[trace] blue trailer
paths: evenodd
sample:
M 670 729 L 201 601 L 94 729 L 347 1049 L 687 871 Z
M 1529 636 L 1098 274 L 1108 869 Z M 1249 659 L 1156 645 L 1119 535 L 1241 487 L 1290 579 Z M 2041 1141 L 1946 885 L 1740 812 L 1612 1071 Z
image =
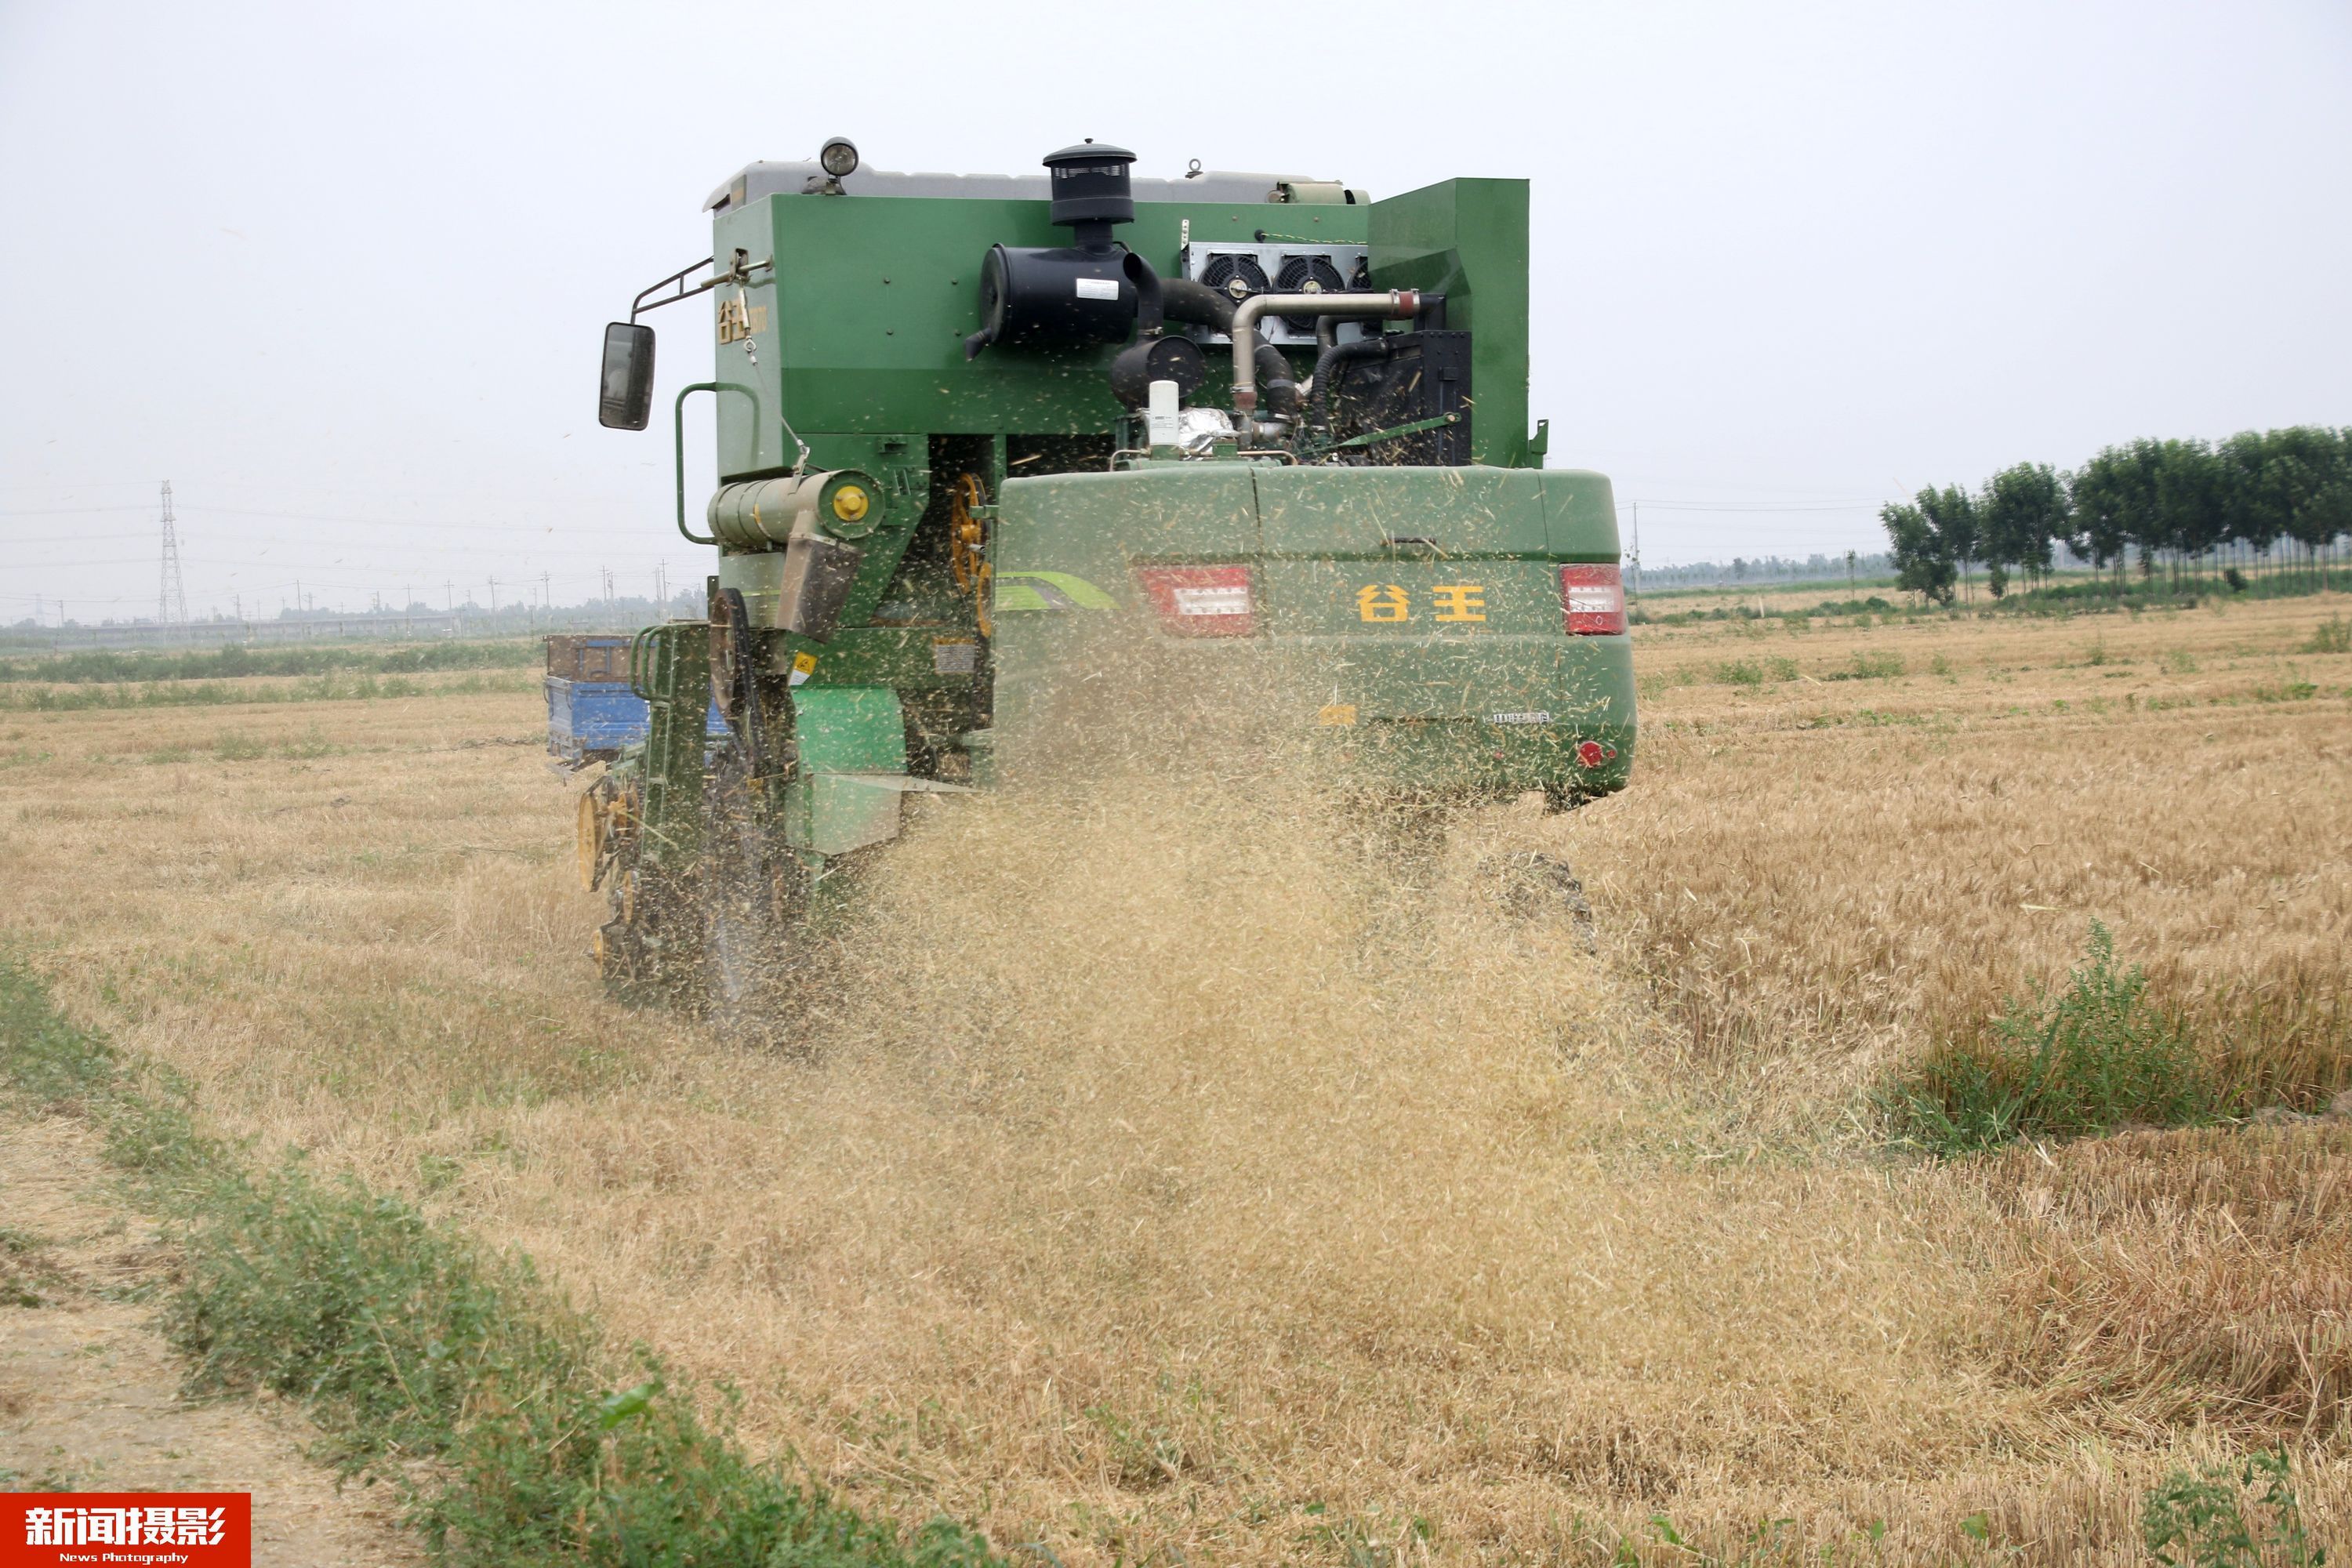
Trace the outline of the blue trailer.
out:
M 647 700 L 634 688 L 629 668 L 631 636 L 565 634 L 545 638 L 547 671 L 544 680 L 548 716 L 549 752 L 575 767 L 615 758 L 623 750 L 644 741 L 648 722 Z M 708 715 L 707 731 L 713 738 L 726 734 L 726 724 L 714 701 Z

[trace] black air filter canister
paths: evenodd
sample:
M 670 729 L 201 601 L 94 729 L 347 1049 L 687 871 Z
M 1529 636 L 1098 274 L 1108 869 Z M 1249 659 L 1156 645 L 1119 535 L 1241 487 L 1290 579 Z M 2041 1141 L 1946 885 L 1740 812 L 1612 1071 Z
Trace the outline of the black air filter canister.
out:
M 984 258 L 980 289 L 982 342 L 1010 346 L 1122 342 L 1134 330 L 1137 314 L 1136 289 L 1124 272 L 1125 252 L 1110 248 L 1097 252 L 1070 248 L 1037 249 L 997 245 Z M 968 355 L 978 351 L 967 342 Z

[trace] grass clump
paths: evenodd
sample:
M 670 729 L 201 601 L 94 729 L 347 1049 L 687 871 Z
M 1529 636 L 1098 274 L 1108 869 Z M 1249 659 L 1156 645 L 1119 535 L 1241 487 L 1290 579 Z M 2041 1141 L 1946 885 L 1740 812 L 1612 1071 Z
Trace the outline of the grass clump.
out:
M 2302 1518 L 2285 1450 L 2275 1448 L 2248 1456 L 2235 1464 L 2209 1465 L 2195 1472 L 2177 1471 L 2144 1497 L 2141 1523 L 2143 1542 L 2156 1561 L 2171 1568 L 2317 1568 L 2326 1561 L 2326 1550 L 2313 1542 Z
M 1855 650 L 1847 668 L 1830 672 L 1822 679 L 1828 680 L 1879 679 L 1898 678 L 1906 674 L 1906 662 L 1900 655 L 1890 651 Z
M 1885 1099 L 1897 1136 L 1942 1154 L 1965 1154 L 2023 1138 L 2064 1138 L 2107 1131 L 2126 1124 L 2188 1125 L 2212 1120 L 2221 1111 L 2223 1097 L 2178 1019 L 2150 1001 L 2142 968 L 2118 969 L 2108 929 L 2093 921 L 2087 962 L 2072 971 L 2068 986 L 2055 996 L 2038 991 L 2030 1003 L 2011 999 L 1986 1038 L 1945 1044 L 1899 1080 Z
M 1714 683 L 1748 687 L 1759 687 L 1773 682 L 1782 682 L 1796 679 L 1800 674 L 1794 659 L 1775 657 L 1762 659 L 1747 659 L 1721 662 L 1715 665 L 1712 672 Z
M 431 1458 L 439 1479 L 410 1494 L 410 1519 L 436 1550 L 474 1563 L 738 1565 L 982 1564 L 992 1560 L 982 1541 L 940 1519 L 905 1543 L 893 1525 L 868 1520 L 745 1456 L 646 1354 L 623 1378 L 609 1375 L 590 1324 L 550 1298 L 524 1264 L 488 1258 L 404 1203 L 346 1182 L 322 1183 L 293 1166 L 259 1180 L 224 1180 L 189 1230 L 188 1278 L 166 1310 L 166 1332 L 194 1363 L 193 1386 L 213 1392 L 264 1386 L 305 1403 L 333 1436 L 343 1468 L 407 1482 L 395 1465 Z
M 192 1363 L 193 1389 L 232 1392 L 266 1387 L 305 1405 L 345 1472 L 393 1484 L 436 1555 L 490 1568 L 566 1561 L 612 1568 L 971 1568 L 997 1562 L 982 1538 L 942 1518 L 908 1537 L 743 1454 L 727 1429 L 735 1396 L 723 1390 L 718 1425 L 704 1422 L 689 1390 L 675 1390 L 649 1353 L 616 1365 L 589 1322 L 552 1295 L 521 1259 L 494 1257 L 396 1198 L 371 1193 L 354 1180 L 321 1181 L 295 1163 L 258 1178 L 194 1127 L 174 1079 L 139 1068 L 107 1042 L 64 1021 L 31 973 L 0 959 L 0 1082 L 24 1102 L 89 1118 L 106 1131 L 110 1159 L 143 1178 L 143 1193 L 173 1218 L 187 1259 L 163 1311 L 165 1332 Z
M 2302 651 L 2313 654 L 2333 654 L 2352 653 L 2352 622 L 2347 622 L 2343 615 L 2336 614 L 2315 628 L 2308 639 L 2302 646 Z
M 44 1291 L 55 1287 L 58 1274 L 47 1257 L 47 1246 L 40 1237 L 19 1227 L 0 1225 L 0 1307 L 37 1308 L 45 1303 Z

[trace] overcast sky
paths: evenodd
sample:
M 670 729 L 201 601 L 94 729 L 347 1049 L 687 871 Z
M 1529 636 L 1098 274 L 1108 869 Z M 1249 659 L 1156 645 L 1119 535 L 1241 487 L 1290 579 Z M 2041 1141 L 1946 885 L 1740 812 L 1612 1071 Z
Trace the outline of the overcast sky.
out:
M 708 558 L 671 531 L 667 441 L 599 429 L 591 410 L 599 331 L 642 286 L 709 251 L 704 195 L 749 160 L 809 156 L 827 132 L 852 135 L 871 168 L 1019 173 L 1082 135 L 1135 147 L 1141 174 L 1177 174 L 1186 163 L 1339 178 L 1385 195 L 1454 174 L 1528 176 L 1535 184 L 1535 415 L 1552 420 L 1551 462 L 1610 472 L 1654 563 L 1878 547 L 1877 502 L 2030 458 L 2070 467 L 2107 441 L 2352 418 L 2352 3 L 1974 4 L 1358 4 L 1334 8 L 1045 4 L 156 5 L 0 1 L 0 618 L 152 615 L 157 590 L 156 482 L 174 482 L 191 609 L 275 613 L 299 579 L 320 604 L 507 597 L 545 579 L 559 604 L 594 593 L 609 567 L 625 590 L 698 582 Z M 706 333 L 667 333 L 657 406 L 709 366 Z M 692 494 L 709 488 L 705 433 Z

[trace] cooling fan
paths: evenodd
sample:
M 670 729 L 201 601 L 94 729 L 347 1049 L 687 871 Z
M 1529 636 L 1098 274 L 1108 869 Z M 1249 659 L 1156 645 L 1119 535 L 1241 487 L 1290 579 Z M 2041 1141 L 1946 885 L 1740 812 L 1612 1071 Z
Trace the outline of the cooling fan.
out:
M 1233 253 L 1219 253 L 1211 255 L 1197 279 L 1203 285 L 1223 294 L 1237 305 L 1253 295 L 1266 291 L 1268 281 L 1265 272 L 1257 260 L 1248 255 Z
M 1323 255 L 1294 255 L 1283 258 L 1275 282 L 1276 291 L 1282 293 L 1338 293 L 1347 291 L 1347 283 L 1333 260 Z M 1310 337 L 1316 329 L 1313 316 L 1286 316 L 1283 322 L 1296 333 Z

